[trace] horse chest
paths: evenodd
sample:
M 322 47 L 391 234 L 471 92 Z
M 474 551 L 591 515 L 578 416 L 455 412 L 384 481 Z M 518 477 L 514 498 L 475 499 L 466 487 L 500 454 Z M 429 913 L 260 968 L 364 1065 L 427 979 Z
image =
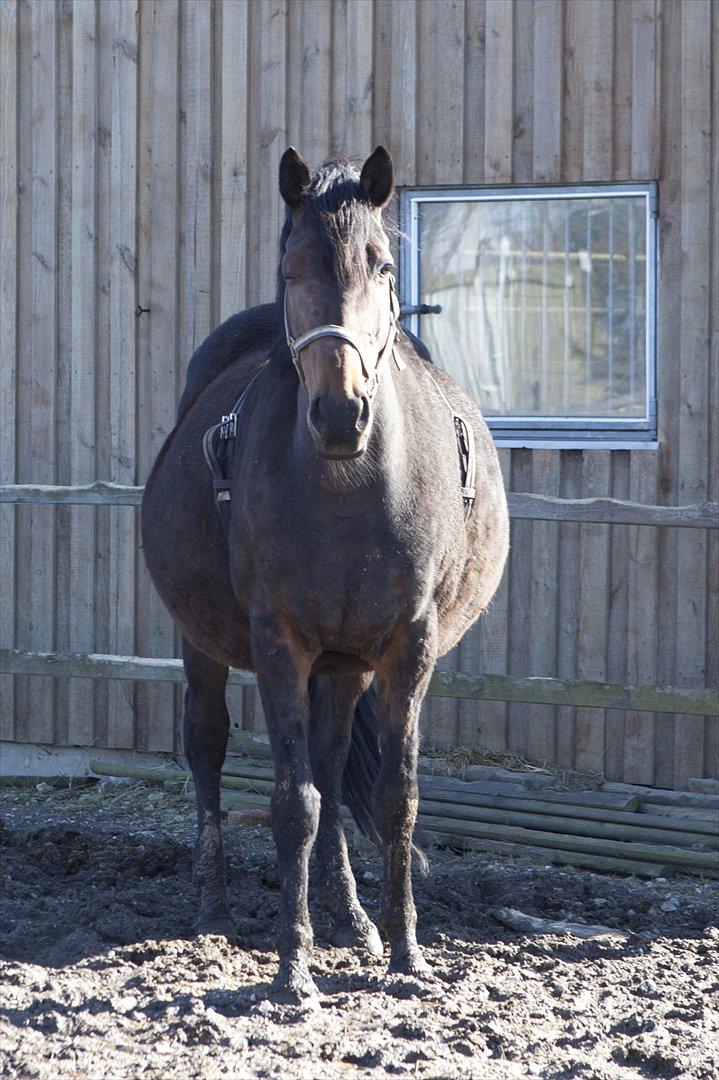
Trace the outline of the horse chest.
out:
M 269 603 L 307 633 L 317 636 L 324 647 L 370 649 L 373 641 L 384 636 L 408 611 L 413 617 L 431 593 L 432 564 L 429 553 L 423 553 L 421 544 L 378 514 L 373 518 L 319 518 L 312 522 L 305 517 L 284 530 L 282 543 L 265 543 L 258 534 L 252 546 L 255 577 L 265 603 Z

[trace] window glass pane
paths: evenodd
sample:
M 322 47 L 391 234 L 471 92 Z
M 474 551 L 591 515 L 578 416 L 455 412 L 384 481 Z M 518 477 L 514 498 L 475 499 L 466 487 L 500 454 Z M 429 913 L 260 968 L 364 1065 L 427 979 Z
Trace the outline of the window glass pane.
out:
M 472 394 L 488 417 L 606 417 L 634 419 L 646 416 L 646 204 L 642 196 L 588 198 L 516 199 L 489 201 L 426 201 L 418 204 L 420 303 L 442 304 L 442 313 L 420 319 L 420 333 L 438 363 Z

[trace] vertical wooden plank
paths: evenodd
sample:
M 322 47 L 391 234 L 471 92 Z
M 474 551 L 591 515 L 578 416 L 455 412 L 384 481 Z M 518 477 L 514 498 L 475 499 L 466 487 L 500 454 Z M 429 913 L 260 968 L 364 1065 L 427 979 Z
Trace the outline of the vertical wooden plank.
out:
M 582 167 L 584 181 L 610 180 L 612 176 L 612 109 L 611 92 L 613 76 L 613 7 L 598 0 L 587 0 L 580 12 L 584 103 Z M 580 600 L 577 674 L 582 679 L 604 678 L 606 674 L 609 568 L 609 527 L 600 525 L 582 525 L 581 530 L 580 553 Z M 575 761 L 578 767 L 602 772 L 604 766 L 606 717 L 603 710 L 578 709 L 576 719 Z M 585 497 L 608 495 L 611 489 L 611 452 L 590 450 L 584 452 L 583 475 Z
M 536 182 L 559 182 L 561 178 L 562 87 L 563 61 L 563 15 L 560 0 L 542 0 L 534 5 L 532 83 L 532 179 Z M 531 633 L 529 639 L 529 674 L 555 675 L 558 661 L 559 589 L 558 571 L 560 532 L 558 524 L 536 522 L 532 524 L 531 545 L 531 593 L 530 620 L 533 627 L 543 627 L 542 633 Z M 550 706 L 536 706 L 528 717 L 527 753 L 534 761 L 555 760 L 557 756 L 557 710 Z M 561 454 L 557 451 L 535 450 L 532 455 L 532 492 L 555 496 L 559 495 L 561 478 Z
M 679 498 L 681 503 L 698 502 L 706 498 L 708 437 L 709 281 L 710 235 L 706 226 L 711 174 L 710 155 L 711 99 L 711 3 L 700 0 L 692 5 L 682 5 L 681 84 L 682 89 L 681 248 L 681 328 L 679 430 Z M 707 544 L 706 531 L 679 529 L 677 575 L 677 684 L 703 687 L 706 677 L 706 574 Z M 682 787 L 690 776 L 704 775 L 704 721 L 697 717 L 683 717 L 677 724 L 675 736 L 675 786 Z
M 534 57 L 535 7 L 534 0 L 514 0 L 513 50 L 513 110 L 512 117 L 513 139 L 513 156 L 512 177 L 515 183 L 530 182 L 533 174 L 534 82 Z M 556 113 L 556 101 L 553 108 Z
M 392 146 L 391 137 L 391 48 L 391 12 L 394 5 L 393 0 L 373 0 L 373 46 L 372 69 L 373 83 L 372 106 L 372 145 L 380 143 L 388 147 L 396 158 L 397 148 Z
M 580 601 L 577 649 L 577 676 L 583 680 L 604 680 L 606 676 L 607 631 L 608 627 L 609 549 L 609 527 L 604 525 L 583 524 L 581 528 L 579 576 L 580 580 Z M 603 772 L 606 740 L 606 717 L 604 709 L 577 709 L 575 729 L 575 764 L 577 768 Z M 585 451 L 583 455 L 583 498 L 606 497 L 610 491 L 610 451 Z
M 389 142 L 395 161 L 395 179 L 398 186 L 415 184 L 416 180 L 418 55 L 417 42 L 418 4 L 398 2 L 394 0 L 390 6 L 390 31 L 391 49 L 389 61 L 390 69 L 390 123 Z
M 130 0 L 112 6 L 112 32 L 108 43 L 112 54 L 104 59 L 112 66 L 109 197 L 110 201 L 109 257 L 110 261 L 109 338 L 109 416 L 105 436 L 109 443 L 109 480 L 130 486 L 136 482 L 136 308 L 138 303 L 137 286 L 136 201 L 138 98 L 137 85 L 138 38 L 137 33 L 137 2 Z M 119 655 L 131 655 L 135 650 L 135 573 L 136 511 L 132 508 L 118 508 L 110 511 L 108 566 L 109 588 L 109 649 Z M 110 746 L 130 747 L 134 744 L 135 728 L 132 686 L 116 681 L 109 686 L 107 741 Z
M 23 193 L 20 217 L 18 376 L 18 404 L 20 423 L 18 450 L 18 482 L 55 483 L 55 430 L 57 219 L 57 103 L 55 93 L 57 74 L 57 8 L 47 3 L 19 7 L 20 53 L 24 58 L 20 88 L 20 130 L 26 134 L 19 142 L 21 154 L 20 182 Z M 50 507 L 22 507 L 18 514 L 18 594 L 17 643 L 20 648 L 51 651 L 54 647 L 54 510 Z M 45 677 L 26 677 L 16 682 L 17 718 L 15 736 L 19 741 L 48 742 L 53 741 L 53 680 Z
M 464 12 L 462 3 L 452 0 L 440 6 L 428 0 L 421 0 L 418 6 L 417 109 L 416 139 L 417 153 L 417 183 L 428 186 L 440 183 L 458 183 L 462 177 L 464 49 Z M 428 718 L 434 744 L 446 746 L 456 745 L 458 740 L 458 702 L 451 699 L 429 699 Z M 460 664 L 460 645 L 439 661 L 444 670 L 457 670 Z M 443 366 L 443 357 L 437 356 L 433 358 L 439 366 Z
M 631 526 L 627 528 L 629 544 L 629 581 L 627 639 L 627 681 L 631 683 L 650 684 L 657 682 L 658 569 L 657 562 L 657 530 Z M 655 723 L 653 714 L 644 712 L 628 712 L 625 716 L 623 780 L 630 783 L 654 784 L 655 743 Z M 656 461 L 652 454 L 636 452 L 632 454 L 629 497 L 633 501 L 648 503 L 656 502 Z
M 484 174 L 484 93 L 485 71 L 485 0 L 465 0 L 464 17 L 463 141 L 461 180 L 469 184 L 481 182 Z M 505 746 L 506 730 L 506 707 L 501 703 L 484 703 L 468 701 L 458 701 L 457 742 L 465 746 L 484 745 L 496 748 Z M 489 658 L 492 653 L 492 643 L 489 636 L 492 616 L 485 614 L 466 634 L 459 647 L 459 666 L 462 671 L 474 674 L 489 670 Z M 506 573 L 490 611 L 506 613 Z
M 248 228 L 247 303 L 253 304 L 274 299 L 279 235 L 284 214 L 284 208 L 277 193 L 277 178 L 280 158 L 286 146 L 285 92 L 286 0 L 259 0 L 251 6 L 250 29 L 251 64 L 250 103 L 250 143 L 248 150 L 250 169 L 249 197 L 247 202 Z M 313 115 L 318 117 L 323 108 L 322 136 L 324 147 L 321 156 L 325 156 L 328 139 L 329 109 L 326 95 L 322 103 L 318 103 Z M 305 99 L 302 103 L 303 110 L 310 107 L 310 101 Z M 324 30 L 329 35 L 329 22 Z
M 512 34 L 512 181 L 520 183 L 531 183 L 532 175 L 534 117 L 532 107 L 534 30 L 532 5 L 519 1 L 513 5 L 514 15 Z M 508 577 L 509 594 L 508 611 L 508 671 L 518 675 L 529 671 L 529 620 L 532 574 L 532 522 L 515 520 L 513 524 Z M 528 751 L 529 730 L 533 722 L 534 708 L 524 703 L 510 703 L 507 708 L 507 743 L 510 750 L 525 756 Z M 524 449 L 511 450 L 511 486 L 513 491 L 532 491 L 532 451 Z
M 175 422 L 178 307 L 177 299 L 178 96 L 179 9 L 176 0 L 153 0 L 140 6 L 139 40 L 140 80 L 139 120 L 140 128 L 137 277 L 139 306 L 148 311 L 139 318 L 137 382 L 138 401 L 137 444 L 138 479 L 144 484 L 156 456 Z M 174 749 L 174 695 L 171 687 L 138 682 L 135 692 L 136 748 L 149 751 Z M 174 632 L 172 621 L 151 582 L 143 560 L 137 562 L 136 642 L 140 656 L 171 656 L 174 650 Z
M 301 152 L 313 170 L 320 166 L 328 157 L 330 137 L 332 14 L 332 6 L 319 0 L 305 0 L 301 5 L 300 38 L 294 46 L 299 45 L 299 94 L 300 112 L 299 145 Z M 278 97 L 278 116 L 281 111 L 281 98 Z
M 509 606 L 509 564 L 507 564 L 502 580 L 492 602 L 472 633 L 477 662 L 474 670 L 480 673 L 507 673 Z M 507 748 L 507 705 L 503 702 L 482 702 L 477 710 L 470 713 L 468 709 L 460 713 L 460 741 L 468 746 L 477 743 L 490 749 L 502 750 Z M 511 450 L 501 449 L 498 453 L 505 488 L 509 491 L 511 476 Z M 468 736 L 468 729 L 474 736 L 471 740 Z
M 485 0 L 465 0 L 464 99 L 462 180 L 469 184 L 481 182 L 484 177 L 485 162 L 484 127 L 485 116 L 486 12 Z M 499 666 L 495 661 L 494 668 L 503 670 L 506 648 L 507 576 L 506 571 L 494 600 L 489 610 L 465 636 L 460 646 L 460 663 L 462 670 L 476 673 L 493 670 L 491 656 L 499 657 Z M 506 746 L 506 706 L 502 703 L 481 703 L 460 701 L 458 709 L 458 740 L 461 745 L 483 745 L 496 749 Z
M 417 170 L 418 182 L 423 185 L 460 183 L 462 175 L 463 131 L 464 39 L 464 7 L 461 0 L 449 0 L 440 6 L 429 0 L 420 0 L 418 7 L 418 61 Z
M 577 644 L 579 617 L 579 560 L 581 525 L 574 523 L 564 523 L 560 526 L 559 569 L 559 596 L 557 673 L 560 678 L 577 678 Z M 567 767 L 573 768 L 576 725 L 576 708 L 561 707 L 557 709 L 556 756 L 558 762 Z M 578 451 L 566 451 L 561 456 L 560 494 L 562 498 L 575 499 L 582 496 L 582 453 Z
M 484 176 L 485 153 L 484 146 L 484 103 L 486 51 L 485 0 L 465 0 L 464 114 L 463 181 L 468 184 L 480 182 Z
M 17 247 L 18 203 L 17 118 L 18 64 L 18 8 L 12 0 L 2 0 L 0 7 L 0 96 L 2 100 L 0 119 L 0 412 L 4 420 L 0 426 L 0 482 L 4 484 L 16 483 L 16 442 L 17 434 L 16 397 L 17 375 L 16 353 L 17 345 L 17 318 L 18 256 Z M 16 509 L 6 505 L 0 508 L 0 564 L 3 569 L 1 577 L 0 633 L 3 648 L 15 646 L 15 539 Z M 1 676 L 0 681 L 0 740 L 14 739 L 15 721 L 15 689 L 13 676 Z
M 662 83 L 659 247 L 658 344 L 661 390 L 658 400 L 659 452 L 659 493 L 662 503 L 676 505 L 678 500 L 679 442 L 679 383 L 681 343 L 681 326 L 676 307 L 677 284 L 681 279 L 682 258 L 681 237 L 681 161 L 682 153 L 681 110 L 681 41 L 682 37 L 681 4 L 668 0 L 662 6 L 662 45 L 661 78 Z M 659 681 L 673 686 L 676 676 L 676 614 L 678 529 L 659 529 L 657 538 L 659 562 L 657 668 Z M 655 784 L 664 787 L 674 787 L 674 742 L 675 716 L 658 713 L 655 728 Z
M 188 360 L 210 331 L 211 319 L 213 234 L 212 227 L 212 171 L 213 149 L 212 80 L 213 7 L 202 0 L 188 0 L 180 6 L 179 129 L 178 252 L 178 333 L 176 396 L 182 392 Z M 178 687 L 175 693 L 175 747 L 181 746 L 180 722 L 182 714 L 183 689 Z M 180 636 L 174 633 L 174 655 L 180 656 Z
M 628 33 L 623 24 L 617 28 L 617 40 L 625 51 L 627 40 L 631 45 L 629 136 L 623 131 L 624 143 L 628 145 L 630 168 L 626 175 L 635 178 L 653 178 L 658 174 L 660 141 L 659 80 L 661 61 L 659 32 L 661 23 L 656 0 L 639 0 L 628 7 L 630 19 Z M 628 556 L 627 681 L 649 684 L 657 681 L 658 569 L 659 535 L 663 530 L 627 527 Z M 617 778 L 631 783 L 654 784 L 655 744 L 655 719 L 652 713 L 630 712 L 625 715 L 623 775 Z M 637 451 L 630 453 L 629 498 L 633 501 L 656 503 L 658 499 L 658 454 Z M 623 171 L 617 174 L 617 180 L 626 177 Z M 618 18 L 624 14 L 619 5 Z
M 573 183 L 581 181 L 583 177 L 583 140 L 584 94 L 583 52 L 584 38 L 584 4 L 576 1 L 563 4 L 564 26 L 564 70 L 562 128 L 563 137 L 562 146 L 562 171 L 564 183 Z
M 585 181 L 605 181 L 612 178 L 612 124 L 613 46 L 613 6 L 602 0 L 586 0 L 581 7 L 581 18 L 583 26 L 583 40 L 582 57 L 584 76 L 583 175 Z
M 181 393 L 188 360 L 210 331 L 211 323 L 210 295 L 212 271 L 211 175 L 213 154 L 211 81 L 212 71 L 212 7 L 203 0 L 187 0 L 180 8 L 182 26 L 180 71 L 179 192 L 179 279 L 178 320 L 179 324 L 177 394 Z
M 532 523 L 516 519 L 512 524 L 512 533 L 509 560 L 508 585 L 509 589 L 508 608 L 508 673 L 514 675 L 524 675 L 529 671 L 530 659 L 529 653 L 532 580 Z M 510 703 L 508 707 L 507 732 L 507 747 L 513 752 L 526 756 L 528 749 L 528 733 L 535 707 L 522 703 Z M 532 491 L 532 451 L 527 449 L 516 449 L 511 451 L 511 491 Z
M 555 676 L 557 667 L 559 599 L 557 571 L 559 552 L 559 524 L 550 522 L 535 522 L 532 527 L 530 584 L 531 592 L 529 624 L 541 632 L 530 631 L 528 647 L 528 675 Z M 535 761 L 556 760 L 556 709 L 551 706 L 535 706 L 529 715 L 526 747 L 528 756 Z M 535 450 L 532 454 L 531 490 L 538 494 L 558 496 L 560 488 L 560 455 L 554 450 Z
M 373 21 L 374 10 L 372 0 L 337 0 L 332 6 L 331 78 L 332 82 L 331 103 L 332 107 L 330 145 L 329 150 L 332 157 L 367 155 L 371 148 L 372 103 L 373 85 L 372 69 L 373 53 Z
M 89 483 L 95 478 L 95 377 L 97 358 L 97 234 L 96 165 L 98 119 L 97 8 L 94 0 L 77 0 L 73 8 L 72 35 L 72 190 L 71 253 L 72 265 L 69 420 L 69 484 Z M 69 604 L 67 649 L 72 652 L 92 652 L 95 648 L 94 623 L 94 580 L 95 512 L 83 507 L 69 509 L 68 582 L 69 596 L 59 598 L 60 605 Z M 92 745 L 94 730 L 94 695 L 91 680 L 73 679 L 68 682 L 67 705 L 67 739 L 70 744 Z
M 58 30 L 57 35 L 57 222 L 55 282 L 56 286 L 56 339 L 57 343 L 55 429 L 55 469 L 56 483 L 69 483 L 72 455 L 70 425 L 72 342 L 72 179 L 73 83 L 72 56 L 73 8 L 70 0 L 59 0 L 57 7 Z M 70 562 L 69 558 L 71 507 L 57 507 L 55 514 L 55 647 L 60 651 L 68 651 L 72 614 L 70 599 Z M 69 736 L 69 680 L 56 678 L 54 685 L 54 743 L 67 744 Z M 93 721 L 91 712 L 85 720 Z
M 533 8 L 534 28 L 532 101 L 534 120 L 532 131 L 532 170 L 535 183 L 560 181 L 561 157 L 563 51 L 563 16 L 561 0 L 536 0 Z
M 631 97 L 626 88 L 631 85 L 632 65 L 631 47 L 632 43 L 631 25 L 627 25 L 627 8 L 632 14 L 633 4 L 615 5 L 614 18 L 612 85 L 610 89 L 612 105 L 611 151 L 608 165 L 612 179 L 617 180 L 631 174 Z M 606 662 L 607 679 L 619 682 L 625 681 L 626 674 L 629 588 L 629 534 L 627 528 L 609 528 L 609 574 L 607 584 L 608 616 L 607 623 Z M 605 714 L 605 742 L 604 775 L 613 780 L 623 779 L 626 721 L 625 714 L 619 710 L 608 710 Z M 628 452 L 615 451 L 611 453 L 610 472 L 610 491 L 613 498 L 628 499 L 630 486 L 630 456 Z
M 236 0 L 230 4 L 222 4 L 217 13 L 221 23 L 219 33 L 221 44 L 221 101 L 220 222 L 220 321 L 246 306 L 246 234 L 247 170 L 248 148 L 247 144 L 249 51 L 247 0 Z
M 658 161 L 660 145 L 660 129 L 658 63 L 659 14 L 657 10 L 657 0 L 635 0 L 631 7 L 633 17 L 631 31 L 632 61 L 631 146 L 632 180 L 655 179 L 658 173 Z
M 613 103 L 613 138 L 614 180 L 633 180 L 632 161 L 632 128 L 633 26 L 635 19 L 635 1 L 615 4 L 615 41 Z
M 513 110 L 513 5 L 502 0 L 486 0 L 485 114 L 484 118 L 485 180 L 508 181 L 512 179 Z
M 710 344 L 709 401 L 715 404 L 719 398 L 719 63 L 712 64 L 712 87 L 711 91 L 712 113 L 712 139 L 711 154 L 712 172 L 710 218 L 712 223 L 711 238 Z M 719 532 L 712 530 L 708 536 L 707 581 L 707 686 L 719 686 Z M 709 463 L 708 496 L 711 501 L 719 501 L 719 411 L 714 407 L 709 410 Z M 719 718 L 705 718 L 705 777 L 719 777 Z M 716 58 L 719 53 L 719 7 L 715 4 L 712 8 L 712 56 Z
M 110 412 L 110 353 L 111 201 L 110 197 L 112 106 L 114 75 L 112 60 L 112 42 L 114 34 L 115 13 L 112 4 L 97 5 L 98 70 L 97 95 L 98 116 L 96 176 L 97 217 L 96 233 L 97 271 L 96 313 L 97 319 L 95 401 L 96 425 L 98 418 L 104 417 L 106 427 Z M 96 514 L 96 548 L 94 564 L 94 615 L 96 648 L 101 652 L 110 653 L 110 584 L 109 576 L 110 528 L 111 510 L 106 507 L 98 507 Z M 108 746 L 108 731 L 110 684 L 107 680 L 93 680 L 96 746 Z M 96 476 L 110 477 L 110 447 L 107 439 L 96 439 L 95 452 Z
M 609 529 L 608 579 L 606 585 L 608 602 L 606 676 L 609 681 L 617 683 L 626 683 L 628 628 L 629 573 L 629 531 L 627 526 L 614 526 Z M 610 780 L 622 780 L 624 772 L 625 728 L 625 713 L 619 710 L 606 710 L 606 745 L 604 773 Z M 613 498 L 625 500 L 630 499 L 629 452 L 613 451 L 611 457 L 610 489 Z

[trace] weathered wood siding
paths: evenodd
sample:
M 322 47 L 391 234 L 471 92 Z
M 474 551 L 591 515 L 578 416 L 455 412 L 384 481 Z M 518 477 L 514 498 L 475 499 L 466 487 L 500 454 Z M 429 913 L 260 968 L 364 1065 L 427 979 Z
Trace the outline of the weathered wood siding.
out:
M 141 484 L 171 422 L 188 357 L 214 324 L 234 310 L 271 296 L 281 210 L 275 179 L 280 152 L 294 142 L 313 164 L 332 154 L 364 155 L 380 140 L 393 150 L 400 185 L 660 180 L 659 451 L 501 451 L 504 474 L 512 489 L 573 497 L 608 495 L 667 505 L 719 498 L 717 158 L 719 5 L 703 0 L 255 0 L 1 0 L 1 226 L 2 472 L 4 482 L 84 483 L 96 478 Z M 718 683 L 718 537 L 692 529 L 515 522 L 509 572 L 489 614 L 443 664 L 459 669 L 701 686 Z M 169 656 L 177 643 L 143 570 L 134 508 L 2 507 L 2 644 L 22 648 Z M 432 742 L 485 744 L 605 773 L 615 779 L 681 786 L 689 775 L 718 775 L 717 725 L 712 719 L 436 699 L 425 709 L 425 733 Z M 179 695 L 171 686 L 3 677 L 2 738 L 172 750 L 177 740 Z M 250 727 L 263 722 L 253 688 L 233 688 L 233 719 Z

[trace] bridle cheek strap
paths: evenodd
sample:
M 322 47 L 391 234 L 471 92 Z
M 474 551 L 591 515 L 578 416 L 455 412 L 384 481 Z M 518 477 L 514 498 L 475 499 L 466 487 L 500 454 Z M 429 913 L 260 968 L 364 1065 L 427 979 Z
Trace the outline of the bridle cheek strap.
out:
M 390 300 L 391 306 L 390 325 L 385 343 L 379 353 L 374 369 L 370 373 L 365 360 L 363 346 L 358 337 L 341 325 L 333 324 L 326 324 L 313 328 L 295 340 L 290 332 L 286 291 L 284 298 L 283 312 L 286 338 L 292 360 L 305 393 L 309 396 L 301 365 L 300 354 L 304 348 L 313 342 L 324 337 L 333 337 L 345 341 L 357 351 L 366 383 L 366 398 L 371 399 L 378 385 L 380 365 L 385 356 L 393 352 L 397 329 L 397 321 L 399 314 L 399 304 L 393 284 L 390 281 Z M 395 352 L 395 360 L 400 371 L 404 365 Z

